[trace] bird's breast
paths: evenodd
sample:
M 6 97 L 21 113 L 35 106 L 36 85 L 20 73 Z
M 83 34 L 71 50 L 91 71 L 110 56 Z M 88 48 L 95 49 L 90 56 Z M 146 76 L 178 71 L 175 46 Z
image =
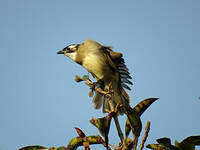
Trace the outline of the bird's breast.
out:
M 103 56 L 94 54 L 87 54 L 87 56 L 83 59 L 82 64 L 83 67 L 91 73 L 96 76 L 97 79 L 103 79 L 104 77 L 109 75 L 110 73 L 111 75 L 111 69 L 110 71 L 109 66 L 106 62 L 106 60 Z

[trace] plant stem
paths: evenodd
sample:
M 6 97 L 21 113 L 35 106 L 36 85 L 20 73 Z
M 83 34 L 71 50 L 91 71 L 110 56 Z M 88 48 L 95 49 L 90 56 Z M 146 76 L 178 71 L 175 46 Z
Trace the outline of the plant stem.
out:
M 144 142 L 145 143 L 148 136 L 148 135 L 150 128 L 150 121 L 148 121 L 145 128 L 145 133 L 143 138 L 141 142 L 139 150 L 142 150 L 144 146 Z
M 117 114 L 114 114 L 113 119 L 114 117 L 115 124 L 118 132 L 119 138 L 120 136 L 121 143 L 123 143 L 124 137 L 119 123 Z
M 138 137 L 134 136 L 134 141 L 133 150 L 136 150 L 138 141 Z

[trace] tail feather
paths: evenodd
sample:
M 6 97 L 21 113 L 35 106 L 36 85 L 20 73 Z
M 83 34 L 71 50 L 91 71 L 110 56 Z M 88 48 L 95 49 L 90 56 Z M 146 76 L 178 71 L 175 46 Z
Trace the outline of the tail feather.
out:
M 106 98 L 104 96 L 103 103 L 103 110 L 102 108 L 103 113 L 109 112 L 111 109 L 109 104 Z
M 130 100 L 129 96 L 126 91 L 122 88 L 121 87 L 121 92 L 116 92 L 115 90 L 113 95 L 112 95 L 110 99 L 109 99 L 105 96 L 97 92 L 95 92 L 95 95 L 93 99 L 94 107 L 95 109 L 99 109 L 103 104 L 103 113 L 110 112 L 115 110 L 117 106 L 117 104 L 129 105 Z M 119 110 L 119 114 L 122 115 L 124 114 L 123 110 Z
M 104 96 L 97 92 L 95 92 L 95 95 L 92 102 L 94 103 L 94 108 L 97 109 L 101 108 L 102 105 L 104 100 Z

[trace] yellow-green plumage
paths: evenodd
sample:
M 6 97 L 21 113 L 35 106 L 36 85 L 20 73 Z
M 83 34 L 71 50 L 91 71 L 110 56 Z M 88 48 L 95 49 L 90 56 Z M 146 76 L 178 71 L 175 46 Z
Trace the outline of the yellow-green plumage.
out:
M 98 43 L 92 40 L 88 40 L 84 42 L 84 43 L 80 45 L 78 50 L 77 53 L 77 59 L 82 59 L 82 66 L 91 73 L 95 76 L 96 80 L 102 79 L 106 80 L 110 80 L 110 78 L 113 78 L 113 74 L 114 72 L 116 77 L 117 73 L 117 69 L 116 67 L 106 52 L 107 51 L 101 50 L 102 46 Z
M 130 78 L 128 70 L 125 65 L 122 56 L 122 54 L 117 52 L 112 51 L 111 48 L 103 46 L 95 41 L 91 40 L 86 40 L 84 43 L 76 45 L 71 45 L 62 50 L 64 54 L 72 59 L 76 62 L 83 66 L 86 70 L 92 74 L 98 82 L 99 80 L 103 81 L 105 86 L 104 89 L 107 89 L 111 81 L 112 85 L 112 89 L 114 93 L 111 98 L 111 103 L 108 103 L 108 99 L 104 96 L 96 92 L 93 101 L 95 105 L 93 106 L 97 109 L 99 108 L 103 105 L 103 112 L 109 112 L 116 108 L 117 104 L 121 104 L 128 105 L 129 103 L 129 97 L 125 90 L 124 91 L 123 86 L 127 88 L 130 88 L 124 83 L 133 84 L 127 79 Z M 119 113 L 123 114 L 123 111 Z

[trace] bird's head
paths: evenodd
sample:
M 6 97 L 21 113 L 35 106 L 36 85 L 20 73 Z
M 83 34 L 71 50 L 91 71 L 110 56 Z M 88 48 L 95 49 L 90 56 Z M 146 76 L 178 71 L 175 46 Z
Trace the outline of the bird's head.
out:
M 72 44 L 67 46 L 61 50 L 56 53 L 59 54 L 63 54 L 67 56 L 73 60 L 75 60 L 77 55 L 77 49 L 78 51 L 79 44 Z

